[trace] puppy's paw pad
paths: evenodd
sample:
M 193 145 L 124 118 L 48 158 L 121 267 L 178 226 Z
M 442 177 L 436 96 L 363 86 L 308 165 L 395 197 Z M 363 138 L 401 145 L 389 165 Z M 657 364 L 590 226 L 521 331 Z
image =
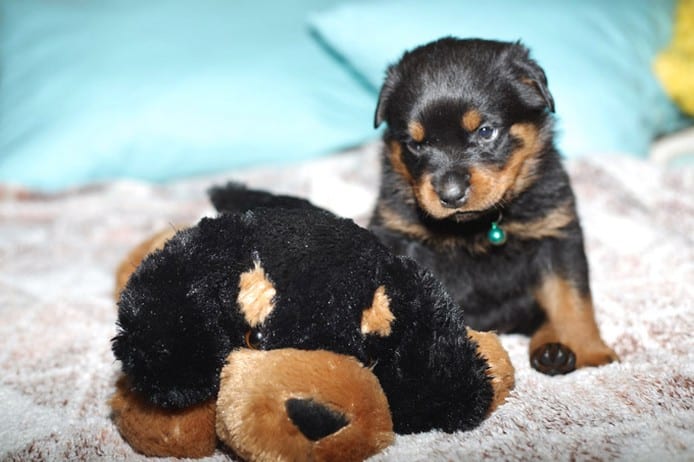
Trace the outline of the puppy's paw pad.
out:
M 573 371 L 576 367 L 576 356 L 573 351 L 566 346 L 560 343 L 547 343 L 533 351 L 530 358 L 532 367 L 542 373 L 549 375 L 554 375 L 565 374 Z

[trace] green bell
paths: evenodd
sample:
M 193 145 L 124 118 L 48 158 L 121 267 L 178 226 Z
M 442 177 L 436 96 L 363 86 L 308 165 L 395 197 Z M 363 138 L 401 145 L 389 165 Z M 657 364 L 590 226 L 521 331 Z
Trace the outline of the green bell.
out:
M 499 227 L 497 222 L 492 222 L 491 228 L 487 234 L 488 241 L 493 245 L 502 245 L 506 242 L 507 236 L 503 229 Z

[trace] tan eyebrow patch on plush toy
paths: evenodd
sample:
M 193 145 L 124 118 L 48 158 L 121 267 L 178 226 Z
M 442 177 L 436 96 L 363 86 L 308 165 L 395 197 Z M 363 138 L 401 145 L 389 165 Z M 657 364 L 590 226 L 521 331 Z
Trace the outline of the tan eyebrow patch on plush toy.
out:
M 361 330 L 362 334 L 376 334 L 383 337 L 390 335 L 391 331 L 391 324 L 395 317 L 391 311 L 389 306 L 390 300 L 386 294 L 385 287 L 381 285 L 376 289 L 371 306 L 363 311 L 361 325 Z
M 253 268 L 241 274 L 239 281 L 239 293 L 237 299 L 238 305 L 246 320 L 252 328 L 263 322 L 274 308 L 274 298 L 276 294 L 276 290 L 274 286 L 267 276 L 259 261 L 255 261 Z

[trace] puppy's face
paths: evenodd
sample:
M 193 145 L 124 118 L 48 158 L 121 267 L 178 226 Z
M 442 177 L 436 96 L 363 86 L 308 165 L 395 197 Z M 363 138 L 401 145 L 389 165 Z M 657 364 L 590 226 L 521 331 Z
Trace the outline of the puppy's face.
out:
M 551 138 L 551 118 L 548 112 L 553 110 L 553 100 L 547 88 L 546 78 L 540 67 L 528 57 L 528 50 L 519 44 L 477 40 L 462 40 L 446 38 L 406 53 L 398 64 L 390 67 L 380 95 L 375 121 L 376 127 L 386 120 L 388 127 L 389 158 L 394 172 L 403 176 L 412 188 L 419 207 L 435 219 L 469 220 L 500 206 L 519 194 L 534 182 L 540 157 Z

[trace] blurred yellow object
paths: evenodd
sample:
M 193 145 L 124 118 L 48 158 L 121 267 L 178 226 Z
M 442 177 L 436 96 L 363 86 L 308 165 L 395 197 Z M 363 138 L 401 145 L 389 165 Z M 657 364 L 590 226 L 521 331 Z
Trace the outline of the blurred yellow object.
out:
M 690 115 L 694 115 L 694 0 L 680 0 L 677 7 L 674 29 L 673 38 L 668 48 L 659 53 L 654 62 L 654 70 L 667 92 L 684 112 Z

